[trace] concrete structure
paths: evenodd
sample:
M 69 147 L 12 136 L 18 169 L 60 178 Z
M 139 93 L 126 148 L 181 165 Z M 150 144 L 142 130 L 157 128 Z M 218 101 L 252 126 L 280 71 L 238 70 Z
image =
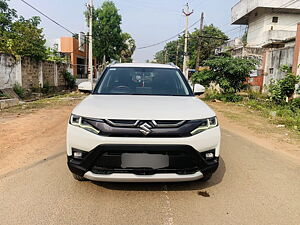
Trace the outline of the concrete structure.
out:
M 3 99 L 5 100 L 0 100 L 0 110 L 14 106 L 19 104 L 19 99 Z
M 5 54 L 0 54 L 0 89 L 11 88 L 16 83 L 22 83 L 21 76 L 21 63 L 15 60 L 15 59 L 13 56 Z
M 263 63 L 264 79 L 263 83 L 264 85 L 264 90 L 269 85 L 271 80 L 278 80 L 284 78 L 284 73 L 281 72 L 281 67 L 285 65 L 290 66 L 290 67 L 295 75 L 298 76 L 300 75 L 300 71 L 299 67 L 300 61 L 300 22 L 297 26 L 297 34 L 294 38 L 290 38 L 280 42 L 278 41 L 273 43 L 271 48 L 266 49 L 265 54 L 264 52 L 265 63 Z
M 300 1 L 292 0 L 240 0 L 232 9 L 232 24 L 243 25 L 248 25 L 247 46 L 256 47 L 261 47 L 267 44 L 271 43 L 275 41 L 282 41 L 288 38 L 296 36 L 297 24 L 300 20 Z
M 219 46 L 219 47 L 215 49 L 215 53 L 217 54 L 221 54 L 225 52 L 229 51 L 233 49 L 241 48 L 245 45 L 244 44 L 242 40 L 242 38 L 235 38 L 235 39 L 227 41 L 226 43 L 221 46 Z
M 46 84 L 57 87 L 64 86 L 66 85 L 64 77 L 64 72 L 68 69 L 68 65 L 63 63 L 57 63 L 49 61 L 37 61 L 33 59 L 26 57 L 21 58 L 23 59 L 18 60 L 14 57 L 10 55 L 4 54 L 0 54 L 0 89 L 13 88 L 14 84 L 18 83 L 20 85 L 25 89 L 37 88 L 42 87 Z
M 86 38 L 84 34 L 80 32 L 78 39 L 77 39 L 73 37 L 61 37 L 59 43 L 59 51 L 66 54 L 68 58 L 68 62 L 70 63 L 71 67 L 71 73 L 78 79 L 87 79 L 88 77 L 88 44 L 86 44 Z M 96 61 L 94 58 L 94 66 L 96 65 Z M 94 74 L 96 74 L 96 70 L 95 69 Z
M 71 70 L 73 75 L 77 78 L 86 78 L 88 77 L 87 70 L 87 53 L 88 55 L 87 45 L 83 44 L 84 45 L 80 45 L 79 41 L 75 38 L 71 37 L 61 37 L 60 40 L 60 45 L 59 51 L 67 54 L 69 63 L 71 64 Z

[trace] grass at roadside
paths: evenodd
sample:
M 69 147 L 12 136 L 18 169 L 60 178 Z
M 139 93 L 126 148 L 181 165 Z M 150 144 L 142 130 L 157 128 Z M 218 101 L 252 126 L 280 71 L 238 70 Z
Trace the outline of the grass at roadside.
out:
M 35 111 L 39 109 L 50 107 L 57 107 L 61 105 L 71 105 L 76 103 L 82 99 L 86 97 L 86 95 L 82 93 L 78 92 L 70 92 L 72 93 L 63 94 L 54 96 L 49 98 L 45 98 L 30 102 L 26 102 L 22 104 L 12 107 L 6 109 L 0 110 L 0 116 L 3 116 L 11 114 L 22 114 L 29 113 Z
M 213 101 L 218 101 L 225 102 L 228 104 L 239 106 L 249 110 L 248 111 L 256 114 L 268 119 L 270 123 L 278 125 L 281 127 L 286 127 L 291 130 L 299 134 L 300 134 L 300 99 L 294 99 L 288 103 L 284 102 L 276 103 L 270 100 L 266 94 L 261 94 L 257 92 L 253 92 L 248 92 L 236 94 L 220 94 L 213 92 L 207 92 L 206 96 L 202 99 L 208 102 Z M 238 115 L 231 115 L 231 117 L 236 116 Z
M 238 104 L 248 107 L 249 109 L 253 109 L 260 112 L 261 115 L 267 118 L 273 123 L 279 125 L 283 125 L 290 129 L 294 130 L 300 134 L 300 108 L 297 108 L 299 107 L 288 104 L 284 105 L 276 104 L 265 101 L 253 99 L 249 99 L 251 100 L 244 101 Z
M 245 99 L 240 102 L 222 102 L 216 103 L 209 100 L 204 99 L 208 104 L 218 111 L 223 113 L 224 116 L 232 120 L 246 123 L 254 130 L 259 127 L 269 124 L 273 124 L 275 128 L 282 128 L 287 129 L 291 132 L 300 138 L 300 109 L 296 108 L 292 108 L 287 105 L 278 105 L 261 100 L 253 99 Z

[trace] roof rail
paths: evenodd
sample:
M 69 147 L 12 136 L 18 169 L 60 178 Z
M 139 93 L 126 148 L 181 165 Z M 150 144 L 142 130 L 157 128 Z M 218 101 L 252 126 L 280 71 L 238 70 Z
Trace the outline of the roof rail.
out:
M 118 61 L 114 60 L 110 63 L 110 65 L 114 65 L 118 63 Z
M 169 63 L 166 64 L 172 66 L 174 67 L 177 68 L 179 67 L 177 66 L 172 62 L 169 62 Z

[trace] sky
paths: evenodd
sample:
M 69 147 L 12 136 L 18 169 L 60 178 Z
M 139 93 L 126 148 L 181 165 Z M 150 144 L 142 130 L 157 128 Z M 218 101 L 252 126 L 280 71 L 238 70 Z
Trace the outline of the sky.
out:
M 239 0 L 113 0 L 122 17 L 122 31 L 130 33 L 136 42 L 137 48 L 153 44 L 169 38 L 184 30 L 185 24 L 185 18 L 182 13 L 185 4 L 188 2 L 191 10 L 195 12 L 189 17 L 190 25 L 200 19 L 201 12 L 204 12 L 204 22 L 206 25 L 213 24 L 225 32 L 231 38 L 241 36 L 244 30 L 238 26 L 231 25 L 231 7 L 235 5 Z M 29 3 L 44 13 L 70 30 L 75 33 L 83 32 L 87 31 L 85 19 L 83 13 L 86 8 L 86 4 L 88 0 L 25 0 Z M 32 16 L 41 16 L 42 22 L 40 26 L 44 28 L 44 32 L 46 39 L 50 41 L 65 36 L 70 36 L 71 34 L 61 28 L 26 5 L 20 0 L 9 0 L 10 7 L 16 9 L 18 14 L 28 18 Z M 163 49 L 164 44 L 153 47 L 144 49 L 137 49 L 134 54 L 133 58 L 135 62 L 144 62 L 148 59 L 151 60 L 156 52 Z M 95 7 L 100 7 L 104 0 L 94 0 Z M 192 31 L 200 26 L 199 23 L 189 30 Z

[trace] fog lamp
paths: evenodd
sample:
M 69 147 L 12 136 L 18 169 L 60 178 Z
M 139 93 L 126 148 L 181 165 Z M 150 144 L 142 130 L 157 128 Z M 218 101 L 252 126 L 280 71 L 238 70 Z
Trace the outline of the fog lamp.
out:
M 74 151 L 73 154 L 74 158 L 81 159 L 82 157 L 82 152 Z
M 214 154 L 212 153 L 206 153 L 205 155 L 206 159 L 209 159 L 207 160 L 212 159 L 214 158 Z

